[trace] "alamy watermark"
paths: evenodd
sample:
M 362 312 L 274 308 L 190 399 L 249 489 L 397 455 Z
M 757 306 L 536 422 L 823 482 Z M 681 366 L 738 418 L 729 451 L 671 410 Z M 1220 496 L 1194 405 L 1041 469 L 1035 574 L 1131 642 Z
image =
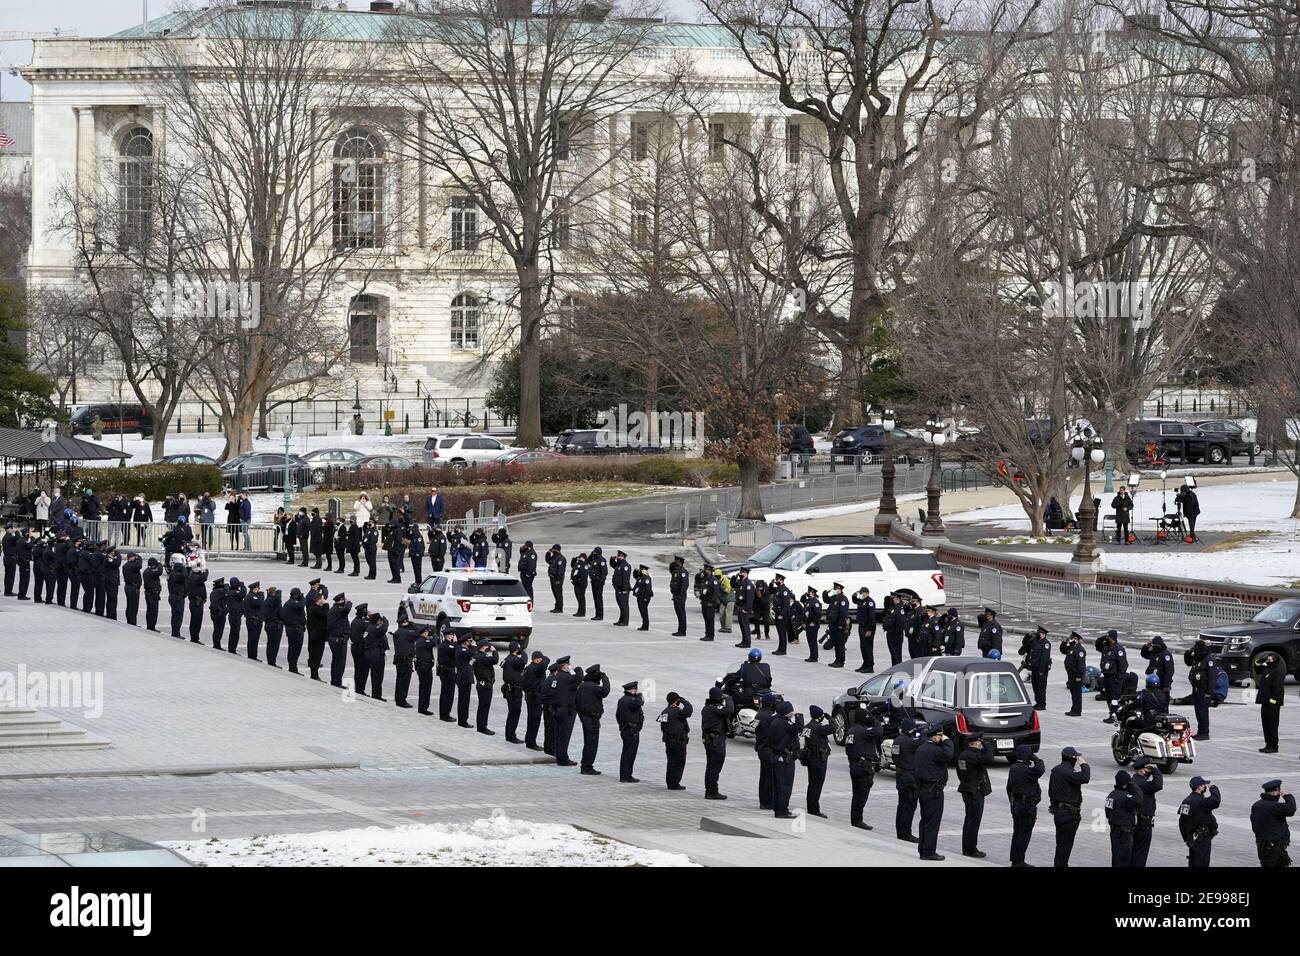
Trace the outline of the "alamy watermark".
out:
M 52 671 L 28 670 L 24 664 L 19 664 L 15 671 L 0 670 L 0 708 L 9 707 L 40 710 L 52 708 L 79 710 L 85 718 L 96 719 L 103 715 L 103 672 Z
M 1053 318 L 1101 318 L 1130 321 L 1140 328 L 1151 325 L 1151 305 L 1150 284 L 1148 280 L 1119 282 L 1105 281 L 1076 283 L 1072 281 L 1066 283 L 1050 282 L 1044 285 L 1047 296 L 1043 306 L 1044 315 Z
M 216 321 L 237 322 L 244 331 L 256 330 L 260 325 L 261 285 L 258 281 L 242 281 L 208 280 L 182 276 L 163 288 L 157 298 L 155 306 L 159 315 Z
M 648 413 L 639 410 L 629 411 L 627 403 L 620 403 L 617 407 L 597 412 L 596 419 L 598 429 L 595 440 L 598 447 L 611 448 L 630 448 L 667 445 L 689 449 L 701 449 L 704 438 L 704 412 L 662 412 Z

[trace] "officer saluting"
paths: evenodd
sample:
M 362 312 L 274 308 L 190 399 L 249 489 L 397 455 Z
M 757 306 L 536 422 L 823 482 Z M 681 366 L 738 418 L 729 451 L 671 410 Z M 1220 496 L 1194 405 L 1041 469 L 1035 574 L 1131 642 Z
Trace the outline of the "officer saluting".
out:
M 1255 837 L 1261 868 L 1280 868 L 1289 867 L 1291 863 L 1287 850 L 1289 846 L 1289 825 L 1286 819 L 1296 814 L 1296 800 L 1293 794 L 1282 792 L 1282 780 L 1272 780 L 1263 785 L 1261 798 L 1253 804 L 1250 814 L 1251 825 Z
M 545 557 L 548 569 L 548 576 L 555 604 L 550 613 L 563 613 L 563 585 L 567 562 L 559 544 L 555 544 L 552 548 L 547 551 Z
M 1082 715 L 1082 703 L 1083 685 L 1086 669 L 1086 650 L 1083 645 L 1081 636 L 1072 630 L 1069 636 L 1061 645 L 1060 649 L 1065 658 L 1065 667 L 1068 688 L 1071 696 L 1071 708 L 1064 715 L 1075 717 Z
M 1190 780 L 1191 792 L 1179 807 L 1179 831 L 1188 848 L 1188 866 L 1193 868 L 1210 867 L 1212 842 L 1218 831 L 1218 827 L 1214 812 L 1221 804 L 1220 790 L 1204 777 L 1196 776 Z
M 725 800 L 726 796 L 721 793 L 718 786 L 720 774 L 726 755 L 726 741 L 734 711 L 734 703 L 717 686 L 709 689 L 708 699 L 702 709 L 701 722 L 702 740 L 706 757 L 705 784 L 705 799 Z
M 523 669 L 521 677 L 521 685 L 526 706 L 526 725 L 524 744 L 528 750 L 540 751 L 545 748 L 537 744 L 537 734 L 543 718 L 543 708 L 540 697 L 547 674 L 547 668 L 550 662 L 540 651 L 533 651 L 527 664 Z
M 530 599 L 535 599 L 533 583 L 537 572 L 537 554 L 531 541 L 526 541 L 520 550 L 517 571 L 521 581 Z M 430 553 L 433 558 L 435 571 L 441 571 L 443 559 L 446 549 L 445 537 L 440 543 L 441 547 L 441 553 L 436 552 L 431 541 Z M 431 539 L 435 531 L 440 537 L 442 533 L 440 528 L 430 532 Z
M 937 841 L 942 818 L 944 802 L 944 791 L 948 778 L 947 765 L 954 755 L 954 742 L 944 736 L 942 726 L 937 726 L 929 730 L 927 739 L 917 749 L 914 762 L 914 771 L 918 786 L 921 813 L 919 843 L 918 847 L 920 859 L 927 861 L 942 861 L 946 858 L 937 853 Z
M 1041 711 L 1046 709 L 1046 694 L 1048 674 L 1052 665 L 1052 650 L 1047 629 L 1040 624 L 1028 642 L 1027 651 L 1025 655 L 1023 667 L 1029 671 L 1034 695 L 1034 709 Z
M 1056 830 L 1056 848 L 1053 867 L 1064 868 L 1068 866 L 1075 838 L 1082 816 L 1082 787 L 1090 781 L 1091 769 L 1079 751 L 1073 747 L 1065 747 L 1061 753 L 1061 763 L 1052 769 L 1049 779 L 1049 809 L 1054 819 Z
M 413 706 L 406 700 L 414 665 L 415 649 L 419 633 L 411 622 L 407 621 L 399 624 L 393 635 L 393 658 L 396 674 L 394 695 L 395 705 L 400 708 L 409 708 Z
M 686 636 L 686 599 L 690 586 L 689 572 L 686 570 L 684 558 L 680 555 L 675 555 L 669 566 L 670 582 L 670 592 L 677 620 L 677 628 L 671 636 Z
M 546 682 L 552 696 L 550 701 L 554 716 L 554 748 L 557 766 L 575 766 L 575 762 L 569 759 L 568 749 L 576 714 L 576 694 L 581 678 L 572 671 L 570 656 L 564 656 L 556 660 L 557 669 Z
M 639 738 L 644 719 L 643 711 L 644 699 L 640 693 L 637 680 L 623 684 L 623 694 L 620 698 L 616 707 L 615 717 L 620 733 L 622 744 L 620 759 L 620 782 L 635 783 L 640 782 L 634 775 L 634 767 L 639 745 Z
M 505 741 L 514 744 L 524 743 L 516 734 L 521 714 L 524 697 L 523 677 L 527 662 L 517 642 L 511 642 L 508 647 L 508 652 L 501 665 L 502 671 L 502 693 L 507 703 L 507 716 L 505 726 Z
M 872 826 L 864 822 L 863 814 L 880 760 L 880 747 L 883 736 L 880 719 L 874 712 L 860 707 L 854 713 L 854 722 L 846 738 L 846 755 L 848 759 L 852 791 L 850 817 L 852 827 L 871 830 Z
M 612 570 L 612 586 L 619 611 L 619 616 L 613 626 L 629 626 L 629 595 L 632 589 L 632 571 L 624 551 L 619 550 L 610 562 L 610 566 Z
M 962 833 L 962 855 L 976 858 L 983 858 L 987 855 L 977 847 L 985 799 L 992 791 L 987 768 L 994 760 L 994 753 L 985 746 L 982 733 L 975 732 L 967 736 L 965 746 L 957 756 L 958 791 L 962 797 L 965 809 Z
M 1128 669 L 1127 656 L 1124 647 L 1119 643 L 1117 631 L 1113 629 L 1097 641 L 1096 647 L 1101 654 L 1100 667 L 1103 680 L 1103 693 L 1107 703 L 1109 715 L 1103 722 L 1112 724 L 1116 722 L 1115 713 L 1122 691 L 1123 681 Z
M 591 619 L 595 621 L 603 620 L 603 593 L 608 573 L 608 562 L 604 557 L 601 547 L 597 546 L 592 551 L 588 557 L 587 564 L 594 613 Z
M 687 747 L 689 736 L 689 718 L 694 710 L 690 703 L 675 692 L 670 692 L 667 696 L 667 706 L 660 716 L 659 720 L 667 757 L 666 782 L 667 789 L 677 791 L 687 789 L 680 783 L 685 768 Z
M 649 631 L 649 617 L 648 610 L 650 601 L 653 596 L 653 589 L 648 566 L 640 564 L 633 587 L 633 594 L 636 600 L 642 624 L 637 630 L 642 631 Z
M 1133 864 L 1133 845 L 1138 813 L 1141 807 L 1141 796 L 1132 782 L 1132 776 L 1128 771 L 1120 770 L 1115 774 L 1115 786 L 1105 800 L 1105 813 L 1109 825 L 1112 854 L 1111 861 L 1112 868 L 1131 868 Z
M 825 607 L 828 634 L 836 657 L 828 666 L 838 668 L 843 667 L 845 663 L 845 648 L 849 627 L 849 601 L 844 592 L 844 585 L 839 582 L 834 582 L 832 591 L 823 592 L 822 597 Z
M 599 745 L 600 720 L 604 712 L 604 700 L 610 692 L 610 681 L 597 664 L 587 667 L 575 696 L 575 705 L 583 732 L 583 746 L 580 764 L 580 772 L 585 775 L 601 775 L 594 767 Z
M 586 552 L 582 552 L 575 556 L 569 568 L 569 575 L 577 605 L 577 609 L 572 616 L 579 617 L 586 617 L 586 597 L 589 581 Z
M 1013 832 L 1010 851 L 1010 862 L 1013 867 L 1027 867 L 1025 857 L 1031 838 L 1037 815 L 1037 806 L 1041 799 L 1041 788 L 1038 781 L 1046 770 L 1043 761 L 1034 755 L 1028 744 L 1018 744 L 1015 750 L 1015 761 L 1010 768 L 1006 787 L 1013 819 Z

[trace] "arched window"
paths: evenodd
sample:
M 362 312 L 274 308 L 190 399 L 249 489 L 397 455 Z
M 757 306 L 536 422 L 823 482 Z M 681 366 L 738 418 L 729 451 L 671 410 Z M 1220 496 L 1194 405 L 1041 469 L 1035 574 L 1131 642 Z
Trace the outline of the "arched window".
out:
M 153 135 L 147 128 L 136 127 L 129 130 L 122 139 L 118 152 L 119 168 L 119 217 L 121 241 L 124 246 L 139 244 L 146 238 L 151 220 L 153 193 Z
M 385 172 L 383 144 L 373 132 L 359 128 L 352 128 L 342 133 L 336 142 L 334 157 L 334 240 L 337 248 L 380 248 L 383 244 Z
M 381 304 L 377 297 L 369 295 L 360 295 L 353 298 L 349 306 L 348 322 L 350 354 L 350 362 L 358 364 L 377 364 L 379 359 L 378 350 L 378 326 Z
M 471 294 L 463 293 L 453 298 L 451 312 L 451 346 L 453 350 L 462 350 L 477 351 L 479 347 L 480 314 L 481 308 L 478 298 Z

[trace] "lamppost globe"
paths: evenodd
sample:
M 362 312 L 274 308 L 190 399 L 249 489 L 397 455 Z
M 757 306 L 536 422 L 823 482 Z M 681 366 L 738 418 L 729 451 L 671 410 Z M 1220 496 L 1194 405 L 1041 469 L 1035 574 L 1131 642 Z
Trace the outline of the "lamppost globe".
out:
M 1098 445 L 1094 446 L 1090 453 L 1090 458 L 1093 464 L 1101 464 L 1105 459 L 1105 453 L 1098 443 Z
M 892 410 L 887 410 L 884 418 L 882 421 L 882 426 L 886 432 L 892 432 L 896 426 L 896 422 Z
M 933 444 L 937 447 L 935 448 L 941 447 L 946 443 L 946 435 L 942 432 L 935 432 L 933 438 Z

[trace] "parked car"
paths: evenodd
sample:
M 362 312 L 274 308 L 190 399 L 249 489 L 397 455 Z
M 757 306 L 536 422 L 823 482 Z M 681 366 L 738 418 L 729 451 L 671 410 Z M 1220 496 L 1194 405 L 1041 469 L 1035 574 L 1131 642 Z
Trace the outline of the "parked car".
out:
M 772 542 L 740 561 L 715 564 L 714 567 L 729 575 L 734 574 L 742 568 L 753 569 L 772 566 L 784 556 L 794 550 L 807 547 L 814 544 L 892 544 L 891 539 L 884 537 L 857 535 L 824 535 Z
M 568 455 L 643 454 L 647 455 L 660 454 L 665 450 L 661 447 L 643 443 L 630 443 L 621 440 L 616 433 L 607 429 L 566 429 L 557 436 L 553 449 L 561 454 Z
M 541 462 L 561 461 L 565 457 L 557 452 L 541 449 L 522 449 L 514 448 L 505 452 L 495 459 L 495 463 L 502 464 L 526 465 Z
M 814 586 L 819 594 L 838 582 L 843 584 L 847 595 L 867 586 L 879 604 L 884 595 L 895 592 L 919 599 L 923 605 L 937 607 L 945 603 L 943 575 L 930 551 L 891 542 L 882 544 L 837 543 L 814 543 L 786 552 L 772 565 L 751 570 L 749 579 L 770 582 L 776 573 L 784 574 L 786 584 L 797 596 Z
M 284 490 L 287 456 L 283 453 L 266 453 L 252 452 L 238 456 L 221 465 L 221 473 L 228 485 L 241 491 L 260 490 Z M 287 457 L 289 480 L 300 488 L 310 483 L 310 466 L 298 455 L 291 453 Z
M 853 426 L 842 429 L 835 434 L 832 443 L 832 455 L 841 460 L 851 461 L 853 457 L 866 454 L 879 454 L 884 450 L 886 433 L 882 424 Z
M 1013 760 L 1015 747 L 1024 742 L 1036 753 L 1041 745 L 1041 725 L 1015 663 L 963 656 L 959 657 L 922 657 L 905 661 L 871 677 L 834 700 L 832 711 L 835 739 L 841 745 L 858 709 L 870 706 L 885 719 L 886 742 L 898 733 L 898 723 L 905 718 L 925 721 L 928 727 L 941 727 L 960 750 L 971 733 L 982 732 L 986 744 L 995 754 Z M 888 743 L 882 748 L 883 766 L 893 769 Z M 894 689 L 902 681 L 902 689 Z
M 1205 434 L 1226 436 L 1229 441 L 1232 454 L 1253 455 L 1257 457 L 1262 455 L 1263 449 L 1253 432 L 1248 432 L 1240 422 L 1228 419 L 1217 419 L 1195 422 L 1196 427 Z
M 783 455 L 810 455 L 815 454 L 815 440 L 807 428 L 801 424 L 782 426 L 782 441 Z
M 393 455 L 369 455 L 358 459 L 351 463 L 350 470 L 404 470 L 415 467 L 417 463 L 404 457 Z
M 1211 653 L 1215 654 L 1230 680 L 1238 682 L 1253 676 L 1253 662 L 1267 653 L 1276 653 L 1282 661 L 1286 671 L 1300 680 L 1300 598 L 1286 598 L 1275 602 L 1259 612 L 1247 623 L 1209 628 L 1201 631 L 1198 636 L 1206 643 Z
M 131 433 L 138 432 L 144 437 L 151 437 L 154 431 L 154 422 L 139 404 L 122 404 L 108 403 L 86 405 L 73 414 L 69 421 L 70 433 L 74 435 L 93 434 L 94 429 L 93 424 L 97 415 L 103 423 L 105 434 Z
M 218 465 L 217 459 L 201 454 L 176 454 L 164 456 L 152 463 L 157 464 L 203 465 Z
M 1191 423 L 1172 419 L 1139 419 L 1128 423 L 1125 443 L 1126 453 L 1131 462 L 1142 463 L 1149 461 L 1152 452 L 1163 461 L 1172 457 L 1192 463 L 1203 461 L 1215 465 L 1230 462 L 1232 454 L 1231 440 L 1226 435 L 1215 433 L 1204 433 Z
M 351 449 L 335 448 L 315 449 L 305 453 L 301 457 L 310 464 L 314 465 L 319 464 L 335 466 L 353 463 L 365 457 L 365 453 Z
M 477 638 L 486 638 L 499 646 L 518 641 L 522 649 L 527 647 L 533 626 L 532 617 L 533 603 L 519 579 L 514 575 L 476 570 L 459 569 L 432 573 L 418 584 L 411 585 L 399 604 L 398 621 L 410 620 L 420 625 L 447 626 L 459 636 L 471 635 Z
M 423 457 L 435 465 L 447 464 L 456 469 L 471 463 L 486 463 L 495 461 L 504 453 L 514 448 L 489 435 L 477 434 L 459 434 L 455 435 L 438 435 L 427 437 L 423 450 Z

